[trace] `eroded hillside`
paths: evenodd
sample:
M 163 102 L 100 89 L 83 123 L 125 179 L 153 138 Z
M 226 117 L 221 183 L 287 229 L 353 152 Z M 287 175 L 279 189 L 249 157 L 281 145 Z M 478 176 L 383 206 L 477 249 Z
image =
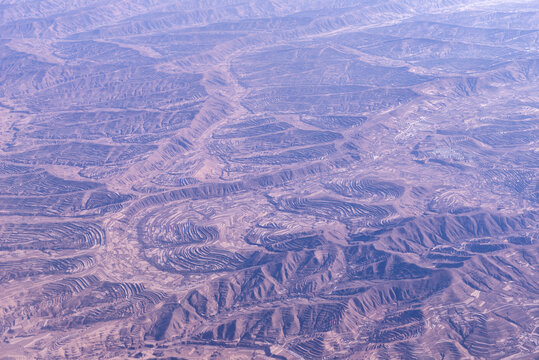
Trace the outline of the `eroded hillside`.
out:
M 537 181 L 539 8 L 532 3 L 455 0 L 420 1 L 188 0 L 0 0 L 0 286 L 0 351 L 8 359 L 446 359 L 530 359 L 538 355 L 538 282 Z

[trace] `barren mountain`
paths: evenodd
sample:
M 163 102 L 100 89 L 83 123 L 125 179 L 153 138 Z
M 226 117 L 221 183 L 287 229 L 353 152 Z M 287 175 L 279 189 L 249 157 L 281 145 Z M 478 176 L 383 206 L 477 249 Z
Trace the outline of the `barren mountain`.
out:
M 539 132 L 539 5 L 533 1 L 423 0 L 0 0 L 0 287 L 0 359 L 508 359 L 539 358 L 538 138 Z

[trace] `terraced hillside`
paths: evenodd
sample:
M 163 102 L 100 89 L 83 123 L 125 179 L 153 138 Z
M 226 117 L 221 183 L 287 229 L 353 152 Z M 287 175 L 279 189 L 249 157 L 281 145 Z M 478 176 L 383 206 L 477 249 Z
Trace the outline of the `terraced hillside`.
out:
M 12 359 L 534 359 L 539 357 L 538 145 L 539 125 L 539 5 L 532 1 L 431 0 L 0 0 L 0 286 L 0 359 Z

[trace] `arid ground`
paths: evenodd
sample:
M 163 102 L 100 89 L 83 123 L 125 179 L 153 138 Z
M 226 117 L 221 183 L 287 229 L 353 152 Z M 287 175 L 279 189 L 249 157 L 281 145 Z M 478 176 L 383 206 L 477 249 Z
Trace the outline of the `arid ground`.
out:
M 539 355 L 539 279 L 538 266 L 539 4 L 533 1 L 403 0 L 0 0 L 0 359 L 394 359 L 537 359 Z

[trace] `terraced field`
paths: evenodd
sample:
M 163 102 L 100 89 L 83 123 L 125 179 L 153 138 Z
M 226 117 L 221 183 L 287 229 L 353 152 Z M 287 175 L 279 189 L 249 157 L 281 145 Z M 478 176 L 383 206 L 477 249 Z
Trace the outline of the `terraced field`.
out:
M 539 357 L 538 182 L 539 7 L 532 1 L 435 0 L 431 1 L 295 0 L 0 0 L 0 286 L 0 359 L 532 359 Z

